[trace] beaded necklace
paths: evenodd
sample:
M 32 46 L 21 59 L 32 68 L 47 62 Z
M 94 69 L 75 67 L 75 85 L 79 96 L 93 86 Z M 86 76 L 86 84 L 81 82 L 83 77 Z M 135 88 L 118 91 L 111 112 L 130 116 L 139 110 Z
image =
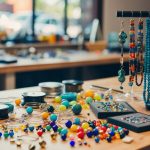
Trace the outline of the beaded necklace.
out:
M 124 44 L 126 41 L 127 35 L 124 31 L 123 20 L 121 23 L 121 30 L 119 34 L 119 42 L 121 45 L 121 56 L 120 63 L 121 67 L 120 65 L 120 70 L 118 72 L 118 80 L 121 84 L 120 89 L 123 89 L 123 86 L 122 85 L 125 80 L 125 73 L 123 63 L 123 50 Z
M 144 64 L 144 87 L 143 96 L 146 106 L 146 108 L 150 110 L 150 18 L 147 18 L 146 21 L 146 44 L 145 49 Z
M 144 63 L 143 54 L 144 49 L 143 42 L 143 21 L 140 17 L 138 25 L 138 30 L 137 45 L 137 56 L 136 54 L 137 60 L 136 73 L 135 78 L 137 87 L 138 86 L 140 86 L 142 84 L 143 80 L 143 73 L 144 65 L 143 67 Z M 141 75 L 140 81 L 138 83 L 138 75 Z
M 136 57 L 136 53 L 135 38 L 135 32 L 134 23 L 134 19 L 131 19 L 130 22 L 130 29 L 129 33 L 130 37 L 129 52 L 129 76 L 130 74 L 129 79 L 129 86 L 133 86 L 135 74 L 135 69 Z

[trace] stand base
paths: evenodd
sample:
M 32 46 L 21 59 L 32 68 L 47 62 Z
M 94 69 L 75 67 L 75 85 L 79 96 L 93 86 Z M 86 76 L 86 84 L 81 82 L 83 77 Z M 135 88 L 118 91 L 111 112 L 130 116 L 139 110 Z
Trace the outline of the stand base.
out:
M 146 109 L 149 110 L 150 110 L 150 103 L 147 103 L 146 105 Z

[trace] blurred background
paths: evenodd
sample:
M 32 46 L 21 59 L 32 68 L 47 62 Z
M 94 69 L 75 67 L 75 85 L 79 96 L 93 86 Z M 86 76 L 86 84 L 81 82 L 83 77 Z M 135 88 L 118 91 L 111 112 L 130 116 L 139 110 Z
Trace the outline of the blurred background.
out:
M 118 33 L 120 29 L 121 19 L 116 17 L 117 10 L 146 11 L 150 9 L 150 1 L 146 0 L 125 0 L 127 1 L 121 0 L 0 0 L 0 74 L 1 90 L 31 86 L 36 86 L 39 82 L 46 81 L 61 81 L 65 79 L 73 79 L 88 80 L 116 76 L 119 68 L 120 52 L 120 46 L 118 42 Z M 125 32 L 129 32 L 129 18 L 125 18 Z M 126 74 L 128 74 L 128 54 L 125 54 L 125 66 Z M 123 50 L 128 53 L 128 40 Z M 138 18 L 135 23 L 138 24 Z

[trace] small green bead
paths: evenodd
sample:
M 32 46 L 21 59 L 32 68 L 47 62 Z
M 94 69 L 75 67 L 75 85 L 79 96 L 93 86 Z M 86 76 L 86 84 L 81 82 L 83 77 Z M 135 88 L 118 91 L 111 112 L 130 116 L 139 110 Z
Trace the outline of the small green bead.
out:
M 9 136 L 9 135 L 8 131 L 5 131 L 4 134 L 4 138 L 8 138 Z
M 93 99 L 91 97 L 87 97 L 86 100 L 87 105 L 88 104 L 92 103 Z
M 51 126 L 49 125 L 46 126 L 47 131 L 50 131 L 51 130 Z
M 62 129 L 60 126 L 58 129 L 58 133 L 61 133 Z

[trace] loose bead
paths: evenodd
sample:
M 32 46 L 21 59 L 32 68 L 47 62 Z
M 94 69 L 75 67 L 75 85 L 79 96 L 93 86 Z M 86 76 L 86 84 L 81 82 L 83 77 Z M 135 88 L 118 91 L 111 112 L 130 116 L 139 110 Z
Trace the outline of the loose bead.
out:
M 97 93 L 95 93 L 94 96 L 94 100 L 100 101 L 102 99 L 101 96 Z
M 61 130 L 61 134 L 64 135 L 66 135 L 68 132 L 68 130 L 64 128 L 64 129 Z
M 29 106 L 29 107 L 26 108 L 26 111 L 29 115 L 32 114 L 33 110 L 33 108 Z
M 78 127 L 77 125 L 73 124 L 70 129 L 72 132 L 76 132 Z
M 96 127 L 93 131 L 93 135 L 96 136 L 99 134 L 99 131 Z
M 77 134 L 78 138 L 83 139 L 84 139 L 84 132 L 78 132 Z
M 21 99 L 16 99 L 15 102 L 15 103 L 18 107 L 21 103 Z
M 5 131 L 4 134 L 4 138 L 8 138 L 9 136 L 9 135 L 8 131 Z
M 81 113 L 82 109 L 81 105 L 79 104 L 75 104 L 74 106 L 73 104 L 72 110 L 75 115 L 79 115 Z
M 60 105 L 59 108 L 60 111 L 65 111 L 67 109 L 65 105 Z
M 94 96 L 94 91 L 92 90 L 89 90 L 85 91 L 85 97 L 89 97 L 93 98 Z
M 57 115 L 55 114 L 51 114 L 50 117 L 51 122 L 52 121 L 56 121 L 57 119 Z
M 58 127 L 59 126 L 55 125 L 52 127 L 54 132 L 57 132 L 58 128 Z
M 13 137 L 14 136 L 14 132 L 12 131 L 10 131 L 9 134 L 10 137 Z
M 43 112 L 41 116 L 43 117 L 41 118 L 45 120 L 49 117 L 49 113 L 47 112 Z
M 112 139 L 110 138 L 112 137 L 107 137 L 106 140 L 110 143 Z
M 86 133 L 88 137 L 88 138 L 92 138 L 93 134 L 93 132 L 91 131 L 87 131 L 87 133 Z
M 47 131 L 50 131 L 51 130 L 51 126 L 49 125 L 46 126 Z
M 54 108 L 54 107 L 50 105 L 47 109 L 48 112 L 53 113 L 55 109 Z
M 56 97 L 55 98 L 55 102 L 57 103 L 61 103 L 61 98 L 62 97 L 58 96 Z
M 69 102 L 66 100 L 64 101 L 60 104 L 66 106 L 67 109 L 69 106 Z
M 43 132 L 40 128 L 37 132 L 37 133 L 40 138 L 43 134 Z
M 34 130 L 34 126 L 29 126 L 29 129 L 32 133 Z
M 2 136 L 2 132 L 0 132 L 0 139 Z
M 70 141 L 70 146 L 73 147 L 75 146 L 75 141 Z
M 70 128 L 72 125 L 72 123 L 69 119 L 65 124 L 67 128 Z
M 61 135 L 61 139 L 64 141 L 65 141 L 67 137 L 65 133 L 64 135 Z
M 82 123 L 82 128 L 84 129 L 88 129 L 89 128 L 89 124 L 87 122 L 83 122 L 85 123 Z
M 99 143 L 100 139 L 99 137 L 95 137 L 95 142 L 98 143 Z
M 92 103 L 93 99 L 90 97 L 86 97 L 86 103 L 88 104 Z
M 80 119 L 79 118 L 75 118 L 74 120 L 74 124 L 79 125 L 80 125 Z

